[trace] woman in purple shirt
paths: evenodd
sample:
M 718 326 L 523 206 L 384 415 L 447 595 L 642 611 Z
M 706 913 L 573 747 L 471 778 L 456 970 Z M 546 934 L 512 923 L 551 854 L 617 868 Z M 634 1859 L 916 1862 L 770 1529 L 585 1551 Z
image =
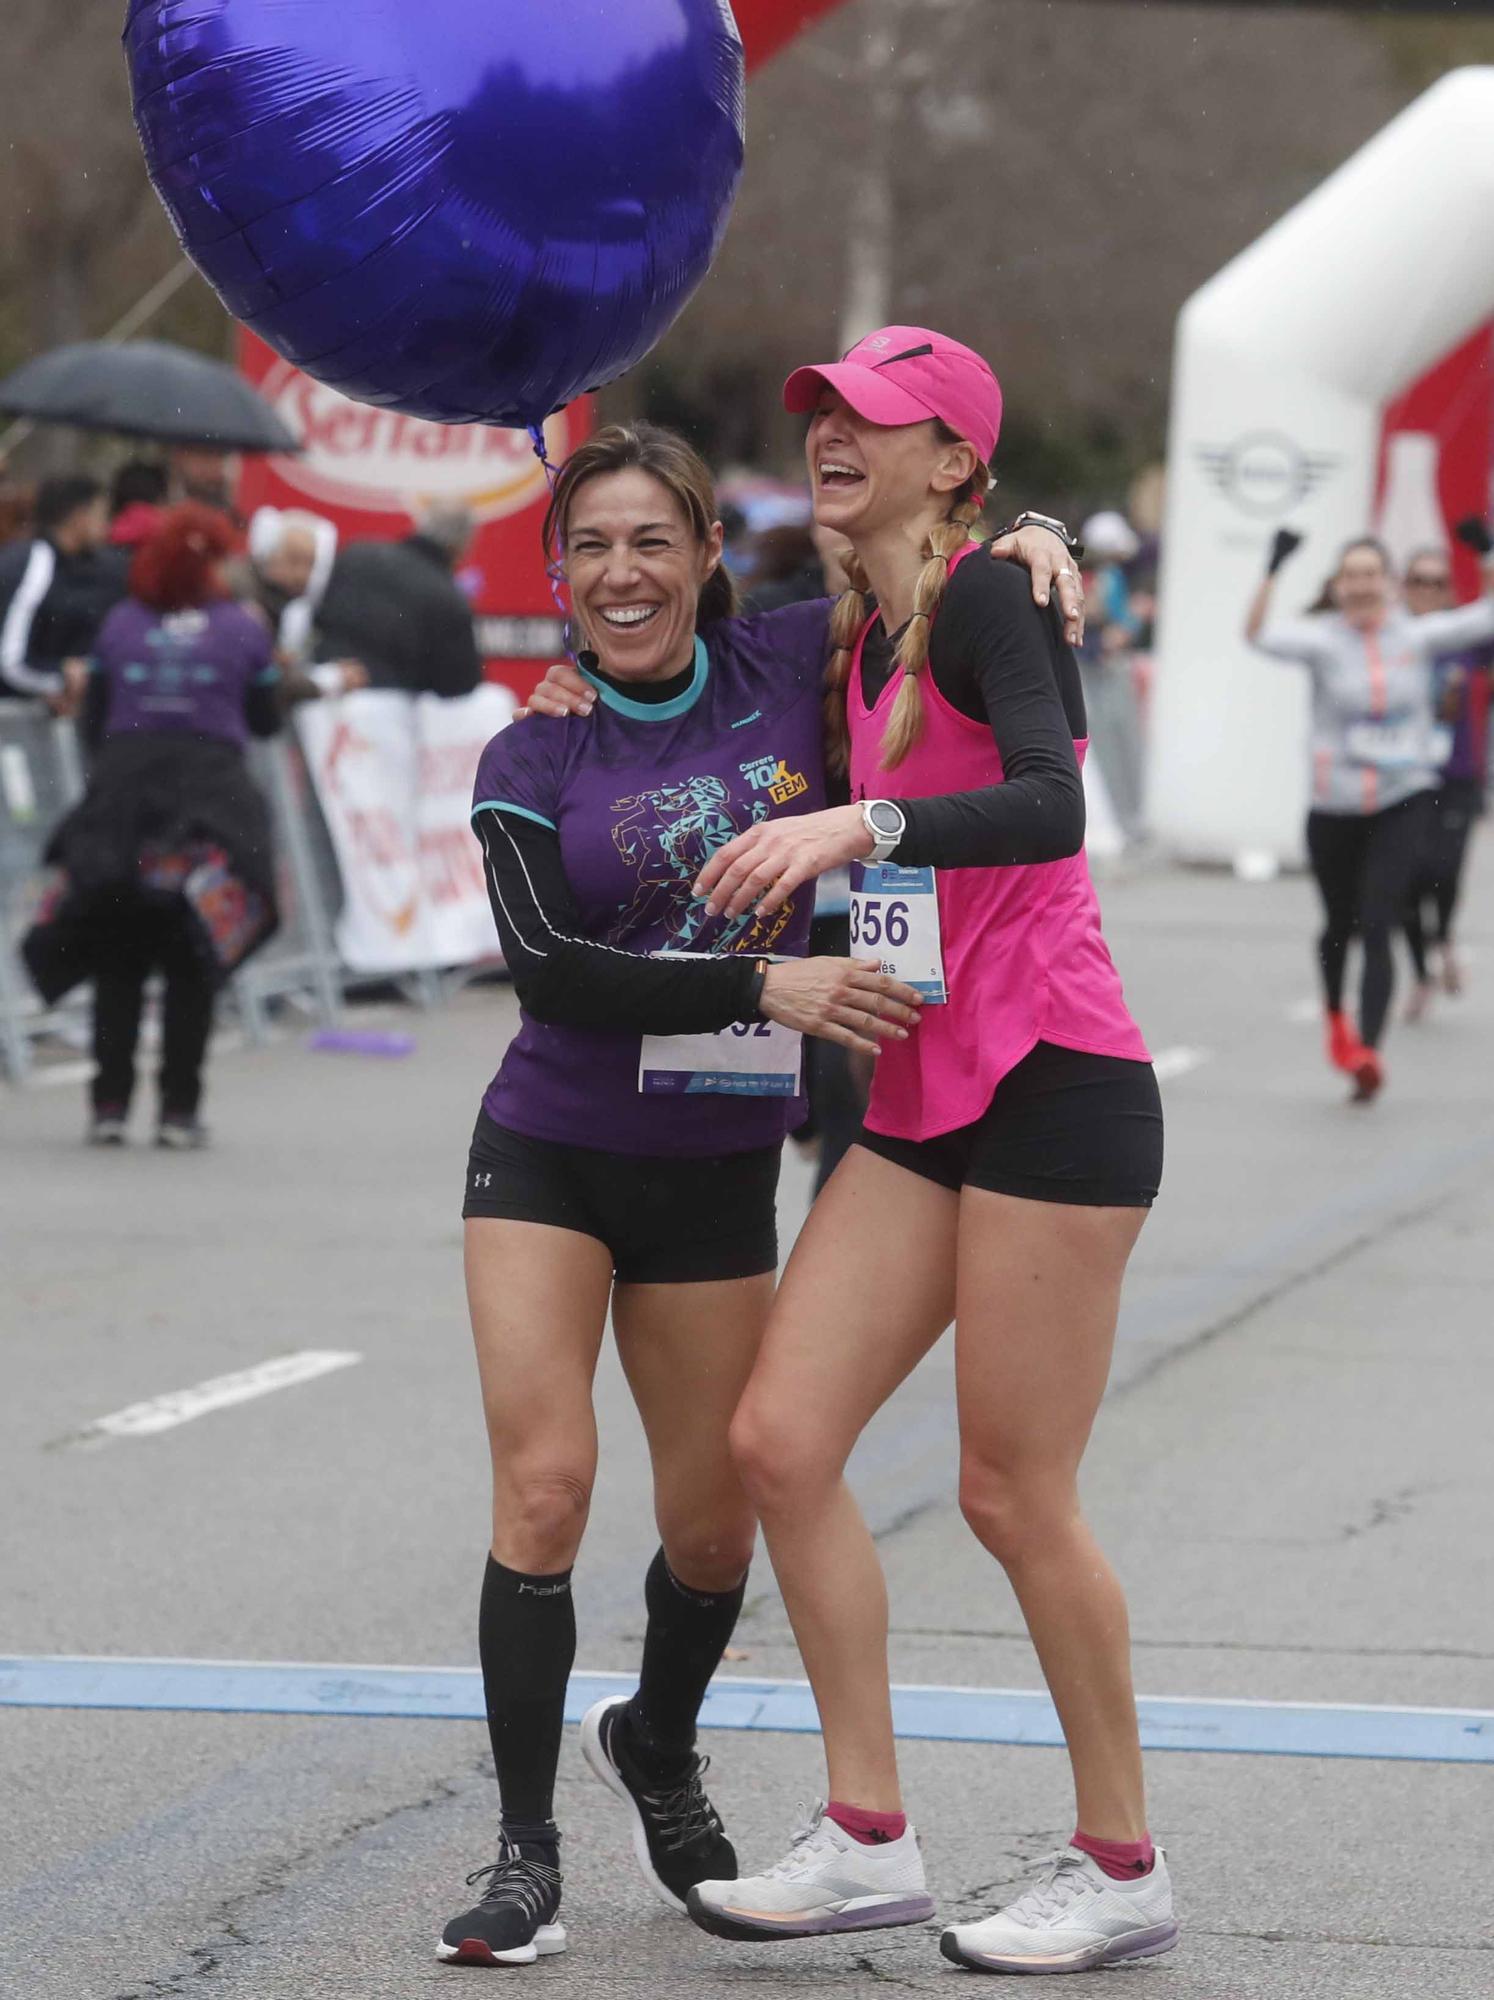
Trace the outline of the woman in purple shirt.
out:
M 269 814 L 247 771 L 244 754 L 250 736 L 274 734 L 280 719 L 271 637 L 257 618 L 223 597 L 217 568 L 232 546 L 232 529 L 218 510 L 187 502 L 167 512 L 132 564 L 129 595 L 110 612 L 98 634 L 80 726 L 93 760 L 87 794 L 54 834 L 47 855 L 63 872 L 63 888 L 29 934 L 23 949 L 34 980 L 49 1004 L 86 978 L 95 988 L 91 1142 L 123 1144 L 135 1081 L 135 1060 L 145 983 L 155 970 L 165 975 L 158 1145 L 194 1149 L 207 1139 L 197 1111 L 217 987 L 273 930 L 276 922 Z
M 648 1619 L 638 1694 L 597 1703 L 581 1726 L 586 1761 L 632 1812 L 634 1854 L 656 1894 L 678 1912 L 695 1881 L 735 1873 L 735 1853 L 703 1788 L 695 1716 L 739 1614 L 757 1526 L 726 1451 L 727 1428 L 766 1322 L 777 1263 L 775 1197 L 782 1137 L 802 1120 L 800 1035 L 812 1032 L 872 1055 L 916 1020 L 917 995 L 866 962 L 804 957 L 813 897 L 800 894 L 765 921 L 712 919 L 691 886 L 708 856 L 749 826 L 824 806 L 822 698 L 830 602 L 738 618 L 709 472 L 682 439 L 642 424 L 599 431 L 561 470 L 545 533 L 571 588 L 589 716 L 549 712 L 493 739 L 481 759 L 472 808 L 501 944 L 522 1006 L 522 1024 L 483 1100 L 469 1155 L 465 1205 L 467 1282 L 493 1462 L 493 1531 L 478 1620 L 480 1651 L 502 1814 L 502 1840 L 479 1901 L 447 1924 L 437 1955 L 465 1964 L 524 1963 L 565 1948 L 553 1794 L 576 1630 L 570 1576 L 587 1518 L 598 1447 L 591 1388 L 608 1315 L 650 1446 L 661 1545 L 644 1585 Z M 1039 532 L 1022 546 L 1040 590 L 1067 555 Z

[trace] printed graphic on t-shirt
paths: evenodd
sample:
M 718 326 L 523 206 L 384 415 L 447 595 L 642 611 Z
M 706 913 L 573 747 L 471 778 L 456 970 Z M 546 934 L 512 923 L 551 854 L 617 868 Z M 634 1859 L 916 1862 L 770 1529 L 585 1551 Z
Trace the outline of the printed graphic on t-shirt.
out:
M 617 817 L 612 836 L 615 849 L 638 879 L 632 902 L 621 909 L 607 937 L 614 944 L 657 924 L 667 933 L 661 949 L 686 951 L 696 943 L 708 921 L 706 902 L 693 896 L 693 883 L 710 857 L 739 834 L 769 815 L 769 797 L 754 799 L 750 806 L 737 806 L 726 782 L 713 774 L 700 774 L 613 802 L 612 811 Z M 750 911 L 722 926 L 711 946 L 718 951 L 767 950 L 793 919 L 793 900 L 765 919 Z M 769 758 L 775 776 L 784 769 L 780 760 Z

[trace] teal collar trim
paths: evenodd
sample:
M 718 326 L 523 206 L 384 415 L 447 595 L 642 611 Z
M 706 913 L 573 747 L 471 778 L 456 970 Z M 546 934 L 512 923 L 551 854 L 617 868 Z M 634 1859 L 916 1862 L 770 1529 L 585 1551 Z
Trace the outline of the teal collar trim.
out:
M 709 677 L 709 658 L 704 641 L 697 635 L 695 640 L 693 673 L 689 684 L 680 694 L 665 702 L 648 703 L 632 700 L 584 668 L 579 669 L 584 677 L 597 690 L 604 705 L 627 718 L 647 722 L 671 720 L 689 712 L 703 693 Z

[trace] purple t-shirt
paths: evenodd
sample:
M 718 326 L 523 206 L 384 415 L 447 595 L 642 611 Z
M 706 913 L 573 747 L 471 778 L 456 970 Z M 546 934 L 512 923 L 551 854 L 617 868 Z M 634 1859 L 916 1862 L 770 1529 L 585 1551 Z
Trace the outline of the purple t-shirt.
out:
M 814 907 L 810 884 L 770 918 L 708 919 L 691 886 L 707 858 L 736 834 L 767 818 L 822 810 L 825 803 L 821 700 L 829 605 L 818 601 L 706 626 L 697 642 L 693 677 L 682 693 L 661 705 L 634 702 L 606 685 L 590 718 L 534 718 L 505 730 L 488 744 L 478 766 L 473 812 L 504 807 L 557 830 L 568 879 L 586 937 L 635 952 L 675 951 L 803 954 Z M 492 1120 L 526 1136 L 628 1154 L 708 1157 L 774 1144 L 804 1119 L 803 1097 L 645 1094 L 639 1088 L 640 1036 L 637 1032 L 583 1029 L 537 1022 L 526 1014 L 483 1101 Z
M 244 702 L 250 685 L 275 679 L 272 635 L 259 619 L 235 602 L 220 602 L 174 613 L 158 613 L 131 597 L 114 606 L 102 624 L 94 648 L 93 670 L 108 682 L 106 738 L 135 732 L 182 733 L 220 737 L 244 747 L 249 739 Z

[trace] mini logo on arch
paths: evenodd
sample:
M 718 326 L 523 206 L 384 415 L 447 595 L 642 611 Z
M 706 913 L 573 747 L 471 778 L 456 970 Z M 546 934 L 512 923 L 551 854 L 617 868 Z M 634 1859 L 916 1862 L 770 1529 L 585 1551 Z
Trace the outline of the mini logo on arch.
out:
M 1284 433 L 1260 432 L 1245 434 L 1227 446 L 1200 445 L 1194 453 L 1208 478 L 1226 500 L 1244 513 L 1258 519 L 1277 519 L 1314 494 L 1342 464 L 1341 455 L 1306 451 Z

